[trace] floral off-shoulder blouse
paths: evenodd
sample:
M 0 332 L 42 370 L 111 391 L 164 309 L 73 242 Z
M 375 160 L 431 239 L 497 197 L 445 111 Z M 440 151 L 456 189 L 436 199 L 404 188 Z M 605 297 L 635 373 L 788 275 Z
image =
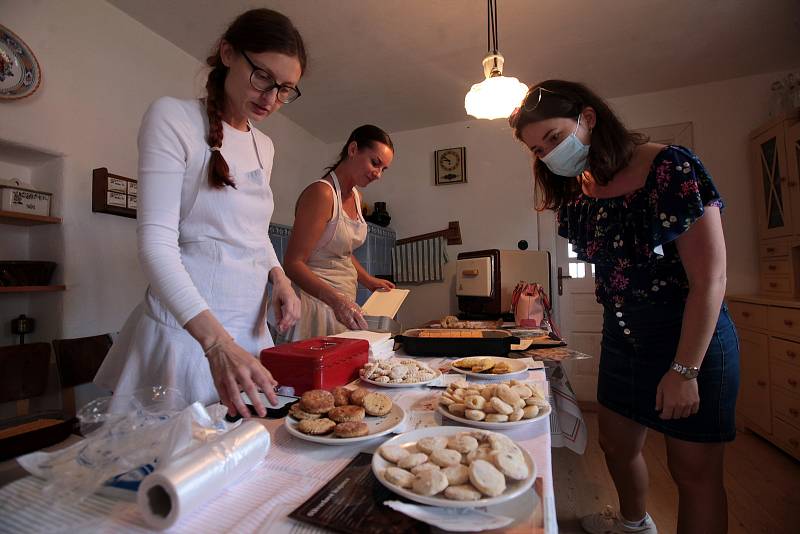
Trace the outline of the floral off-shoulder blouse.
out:
M 666 304 L 685 301 L 688 291 L 688 280 L 674 241 L 703 215 L 705 207 L 712 206 L 723 207 L 723 202 L 707 171 L 695 154 L 683 147 L 670 144 L 660 151 L 654 160 L 644 186 L 624 196 L 602 199 L 589 197 L 583 194 L 565 205 L 558 212 L 558 232 L 571 243 L 580 260 L 595 264 L 596 297 L 599 303 L 606 305 Z

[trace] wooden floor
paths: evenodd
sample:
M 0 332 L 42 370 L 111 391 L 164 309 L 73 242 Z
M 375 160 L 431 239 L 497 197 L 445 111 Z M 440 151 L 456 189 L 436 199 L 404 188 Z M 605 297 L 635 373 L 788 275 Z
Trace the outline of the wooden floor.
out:
M 726 448 L 725 479 L 729 508 L 729 532 L 733 534 L 773 533 L 800 533 L 800 463 L 773 445 L 752 433 L 739 432 L 735 441 Z M 557 514 L 560 532 L 568 534 L 583 532 L 579 524 L 579 517 L 601 510 L 607 504 L 618 507 L 615 490 L 598 443 L 597 413 L 584 412 L 589 435 L 586 452 L 581 456 L 563 448 L 553 449 L 553 464 Z M 668 471 L 664 441 L 660 434 L 649 431 L 644 453 L 650 475 L 650 491 L 648 501 L 648 510 L 661 534 L 675 533 L 677 520 L 677 491 Z

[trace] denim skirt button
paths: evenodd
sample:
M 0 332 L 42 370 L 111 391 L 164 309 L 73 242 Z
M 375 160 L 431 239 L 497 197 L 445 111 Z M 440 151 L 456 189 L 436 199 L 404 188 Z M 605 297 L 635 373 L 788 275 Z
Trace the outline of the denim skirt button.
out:
M 631 333 L 630 329 L 626 328 L 623 331 L 625 335 L 630 335 Z
M 623 313 L 619 311 L 615 313 L 616 317 L 621 318 L 623 315 Z
M 626 325 L 625 321 L 620 321 L 618 322 L 619 326 L 624 327 Z

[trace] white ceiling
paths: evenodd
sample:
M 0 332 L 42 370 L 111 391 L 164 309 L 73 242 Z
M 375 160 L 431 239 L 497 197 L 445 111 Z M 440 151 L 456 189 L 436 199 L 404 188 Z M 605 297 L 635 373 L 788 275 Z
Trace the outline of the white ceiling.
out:
M 289 16 L 304 36 L 310 56 L 309 70 L 301 82 L 302 98 L 281 110 L 286 116 L 326 143 L 341 140 L 358 124 L 371 123 L 393 132 L 467 120 L 462 101 L 471 84 L 482 80 L 481 60 L 486 53 L 486 1 L 480 0 L 236 0 L 109 0 L 112 4 L 201 61 L 208 55 L 214 42 L 238 13 L 253 7 L 271 7 Z M 800 61 L 800 0 L 498 0 L 499 50 L 506 57 L 505 75 L 515 76 L 528 85 L 549 77 L 584 81 L 606 97 L 616 97 L 798 67 Z

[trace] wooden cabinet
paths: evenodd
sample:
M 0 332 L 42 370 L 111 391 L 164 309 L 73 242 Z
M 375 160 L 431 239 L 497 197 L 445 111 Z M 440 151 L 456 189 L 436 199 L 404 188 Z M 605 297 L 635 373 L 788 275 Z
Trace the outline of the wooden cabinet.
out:
M 732 296 L 728 298 L 731 315 L 736 325 L 740 342 L 740 389 L 737 405 L 737 420 L 740 425 L 761 435 L 800 460 L 800 301 L 786 301 L 760 296 Z
M 779 298 L 791 298 L 800 296 L 800 124 L 797 115 L 777 118 L 751 133 L 751 150 L 756 203 L 760 258 L 760 271 L 759 292 Z

